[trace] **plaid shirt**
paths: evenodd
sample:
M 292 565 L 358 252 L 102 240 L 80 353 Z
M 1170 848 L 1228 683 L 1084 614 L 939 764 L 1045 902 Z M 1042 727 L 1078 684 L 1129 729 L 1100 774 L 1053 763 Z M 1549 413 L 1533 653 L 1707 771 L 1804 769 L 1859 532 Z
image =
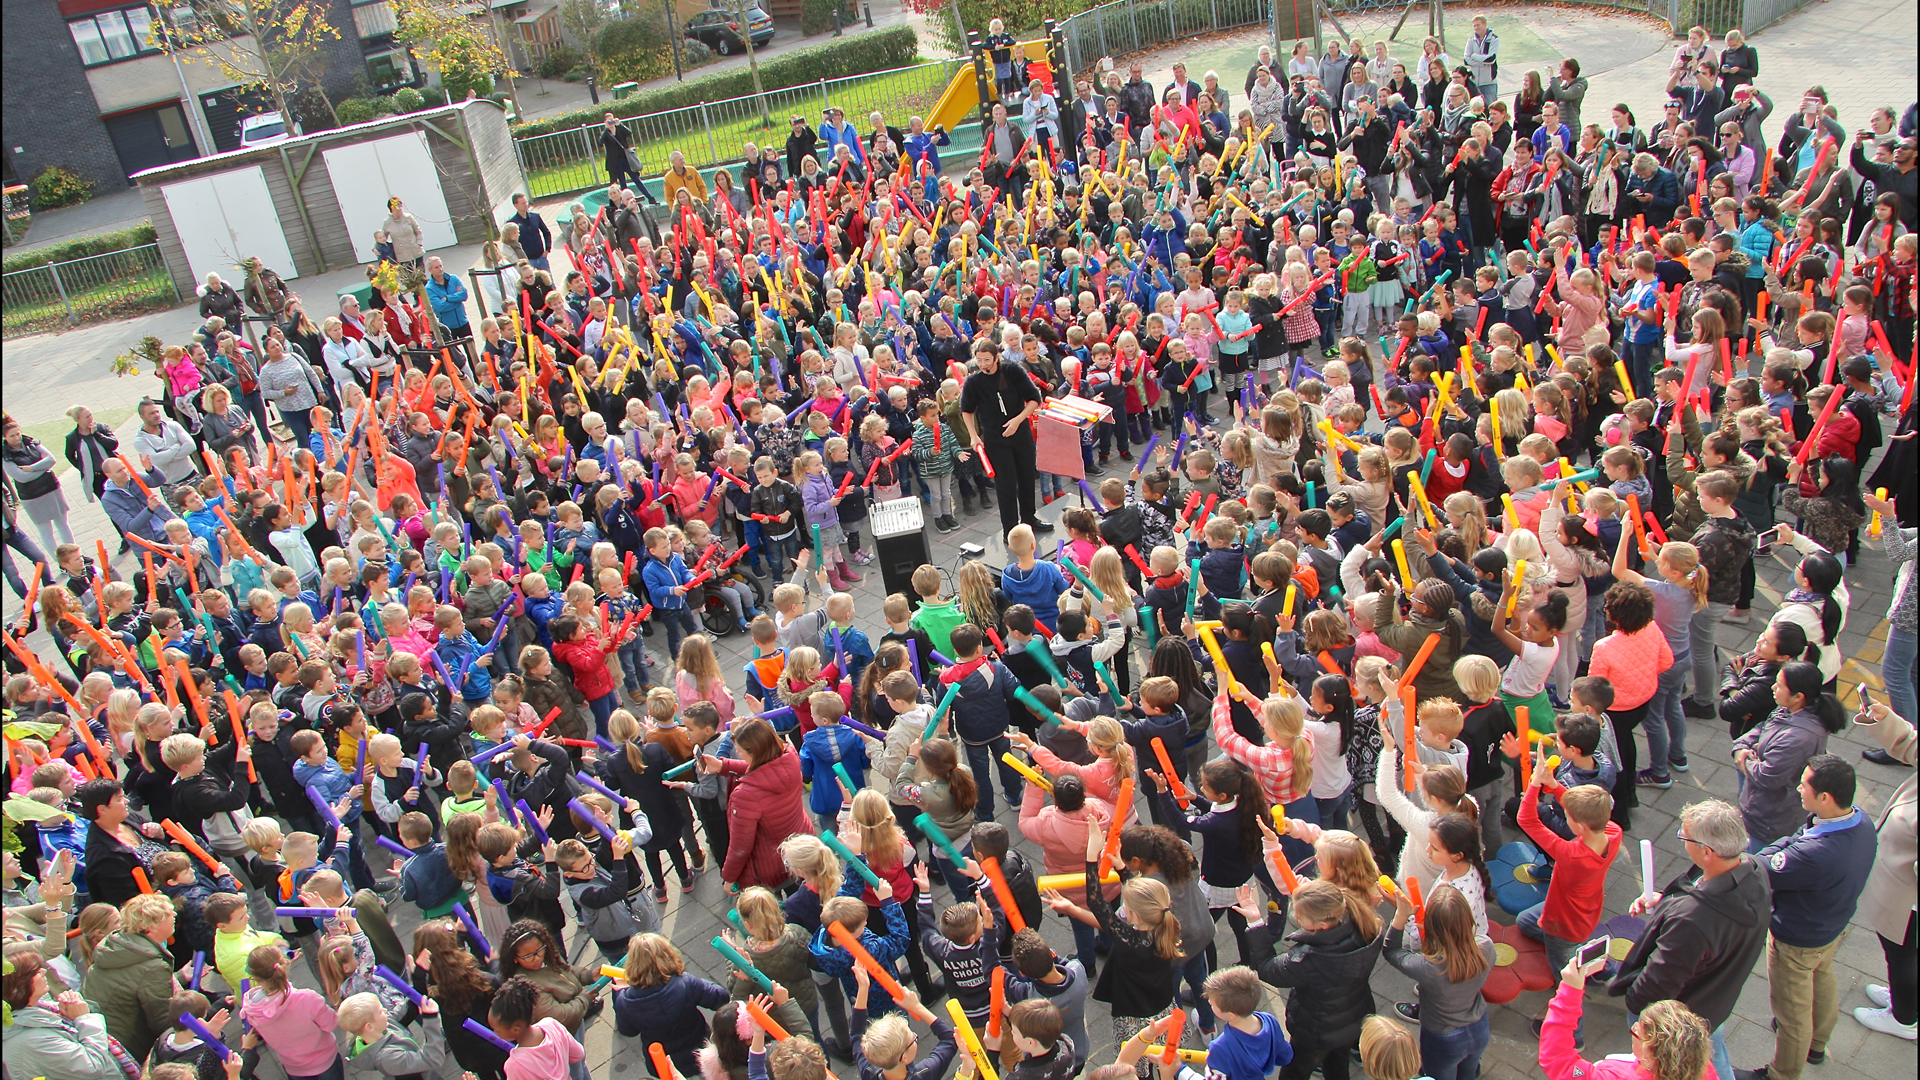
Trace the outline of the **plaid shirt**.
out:
M 1269 802 L 1276 806 L 1290 803 L 1307 794 L 1294 788 L 1294 755 L 1292 750 L 1273 745 L 1255 746 L 1234 730 L 1231 717 L 1231 699 L 1223 694 L 1216 698 L 1213 711 L 1213 729 L 1221 749 L 1228 757 L 1252 770 Z

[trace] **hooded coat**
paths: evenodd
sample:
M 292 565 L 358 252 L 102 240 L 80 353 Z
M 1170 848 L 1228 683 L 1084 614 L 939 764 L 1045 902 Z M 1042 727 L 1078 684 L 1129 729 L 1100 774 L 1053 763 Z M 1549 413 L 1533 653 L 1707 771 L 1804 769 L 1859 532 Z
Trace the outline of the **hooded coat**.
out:
M 1350 917 L 1333 927 L 1319 931 L 1298 930 L 1286 936 L 1287 952 L 1277 954 L 1270 931 L 1248 933 L 1249 960 L 1264 982 L 1291 990 L 1287 1000 L 1286 1025 L 1302 1055 L 1312 1061 L 1311 1047 L 1335 1047 L 1358 1042 L 1362 1024 L 1377 1009 L 1369 982 L 1382 948 L 1383 937 L 1364 938 Z
M 94 952 L 82 989 L 84 997 L 96 1007 L 108 1030 L 133 1057 L 144 1061 L 154 1042 L 172 1026 L 173 1020 L 168 1007 L 173 988 L 174 964 L 169 949 L 146 935 L 120 931 L 108 935 Z
M 1770 891 L 1763 866 L 1751 856 L 1743 856 L 1733 871 L 1708 879 L 1694 866 L 1668 884 L 1653 908 L 1646 915 L 1646 927 L 1608 986 L 1610 996 L 1624 996 L 1628 1010 L 1637 1014 L 1658 1000 L 1675 999 L 1690 1007 L 1712 1029 L 1726 1022 L 1755 964 L 1766 947 L 1771 909 Z
M 26 1077 L 60 1077 L 64 1080 L 124 1080 L 124 1074 L 106 1047 L 108 1031 L 101 1013 L 89 1013 L 71 1022 L 49 1007 L 29 1007 L 15 1011 L 3 1043 L 5 1064 L 10 1075 Z

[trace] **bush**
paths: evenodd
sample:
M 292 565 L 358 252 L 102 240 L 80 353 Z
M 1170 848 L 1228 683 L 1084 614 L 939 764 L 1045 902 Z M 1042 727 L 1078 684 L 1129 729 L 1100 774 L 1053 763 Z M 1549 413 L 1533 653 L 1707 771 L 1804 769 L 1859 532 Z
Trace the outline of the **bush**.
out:
M 1019 40 L 1031 40 L 1042 36 L 1046 18 L 1062 20 L 1091 7 L 1076 0 L 956 0 L 966 27 L 985 38 L 990 20 L 1000 18 L 1009 32 Z M 909 0 L 908 6 L 925 16 L 935 32 L 936 39 L 948 54 L 965 55 L 968 45 L 959 35 L 953 19 L 954 0 Z M 1182 14 L 1182 25 L 1190 25 L 1189 16 Z M 1143 32 L 1148 22 L 1144 12 L 1141 18 Z
M 93 195 L 94 184 L 71 170 L 57 165 L 49 165 L 31 180 L 33 209 L 43 210 L 74 205 L 84 202 Z
M 424 97 L 420 91 L 411 87 L 403 87 L 391 97 L 396 111 L 403 114 L 420 110 L 424 104 Z
M 152 244 L 156 240 L 154 228 L 149 221 L 124 229 L 81 237 L 25 252 L 7 254 L 2 269 L 8 273 L 44 265 L 50 262 L 72 260 Z
M 335 113 L 343 126 L 354 125 L 368 122 L 374 118 L 370 98 L 353 98 L 338 103 L 335 108 Z
M 834 29 L 833 13 L 836 7 L 840 10 L 840 20 L 843 27 L 853 24 L 858 18 L 858 5 L 852 0 L 803 0 L 801 8 L 801 31 L 804 36 L 829 32 Z
M 572 70 L 581 66 L 585 59 L 579 50 L 569 45 L 562 43 L 557 45 L 536 64 L 536 72 L 541 78 L 556 79 L 566 77 Z
M 899 26 L 881 30 L 865 31 L 824 44 L 789 52 L 758 62 L 763 84 L 768 92 L 859 72 L 880 72 L 919 63 L 917 36 L 911 27 Z M 617 115 L 631 117 L 754 94 L 751 70 L 744 66 L 657 89 L 643 91 L 618 103 Z M 610 24 L 602 34 L 599 51 L 607 84 L 650 79 L 672 73 L 671 58 L 662 47 L 657 54 L 666 62 L 664 70 L 644 74 L 618 66 L 616 52 L 607 48 L 610 41 L 626 53 L 639 39 L 635 31 L 614 32 L 619 25 L 646 21 L 639 17 Z M 515 134 L 531 136 L 598 124 L 608 106 L 599 106 L 558 114 L 516 126 Z

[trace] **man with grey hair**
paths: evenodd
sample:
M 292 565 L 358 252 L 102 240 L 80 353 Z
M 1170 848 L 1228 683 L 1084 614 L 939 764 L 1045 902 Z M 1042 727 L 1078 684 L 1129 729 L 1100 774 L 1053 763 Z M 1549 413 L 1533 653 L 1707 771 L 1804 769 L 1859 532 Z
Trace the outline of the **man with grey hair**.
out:
M 1681 1001 L 1713 1029 L 1713 1059 L 1717 1075 L 1728 1080 L 1734 1076 L 1722 1029 L 1767 942 L 1771 908 L 1770 888 L 1762 864 L 1746 853 L 1748 838 L 1739 810 L 1725 801 L 1710 799 L 1688 805 L 1682 812 L 1678 836 L 1692 865 L 1655 894 L 1653 882 L 1643 883 L 1643 894 L 1632 903 L 1628 914 L 1646 919 L 1646 927 L 1608 986 L 1610 996 L 1625 996 L 1629 1013 L 1636 1016 L 1654 1002 L 1669 999 Z

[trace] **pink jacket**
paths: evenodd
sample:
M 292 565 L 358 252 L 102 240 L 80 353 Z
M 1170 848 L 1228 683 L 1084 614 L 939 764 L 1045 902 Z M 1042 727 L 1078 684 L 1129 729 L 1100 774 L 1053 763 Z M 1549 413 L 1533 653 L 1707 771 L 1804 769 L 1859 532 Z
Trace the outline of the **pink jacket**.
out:
M 1582 1013 L 1583 993 L 1562 984 L 1556 988 L 1540 1033 L 1539 1062 L 1549 1080 L 1653 1080 L 1653 1074 L 1641 1068 L 1631 1055 L 1615 1055 L 1592 1062 L 1584 1060 L 1575 1049 L 1573 1034 Z M 1711 1072 L 1710 1064 L 1703 1077 Z
M 571 1063 L 584 1060 L 584 1049 L 559 1020 L 549 1017 L 537 1021 L 534 1026 L 545 1035 L 545 1040 L 538 1046 L 520 1046 L 510 1052 L 504 1070 L 507 1080 L 549 1080 L 567 1075 Z
M 685 521 L 700 520 L 711 526 L 717 519 L 722 500 L 720 488 L 715 487 L 704 509 L 697 509 L 703 497 L 707 495 L 711 478 L 697 472 L 691 477 L 674 477 L 669 488 L 680 516 Z
M 1090 815 L 1105 828 L 1112 820 L 1113 804 L 1089 795 L 1080 811 L 1069 814 L 1047 803 L 1046 796 L 1038 784 L 1027 784 L 1019 814 L 1022 836 L 1041 847 L 1045 874 L 1081 874 L 1084 870 L 1087 845 L 1087 820 Z M 1076 902 L 1084 902 L 1084 885 L 1059 891 Z
M 1032 746 L 1031 755 L 1036 766 L 1049 776 L 1072 775 L 1079 776 L 1085 785 L 1088 797 L 1099 799 L 1111 805 L 1117 800 L 1119 781 L 1116 765 L 1111 758 L 1097 758 L 1091 765 L 1081 765 L 1063 760 L 1036 741 Z M 1084 856 L 1084 835 L 1080 855 Z
M 683 708 L 697 701 L 710 701 L 714 706 L 718 715 L 721 730 L 725 730 L 735 718 L 735 701 L 723 678 L 713 686 L 709 694 L 703 695 L 696 686 L 692 675 L 683 670 L 674 674 L 674 687 L 678 700 Z
M 293 989 L 282 995 L 270 995 L 260 989 L 253 989 L 247 995 L 241 1009 L 242 1018 L 252 1024 L 273 1051 L 289 1075 L 311 1076 L 325 1073 L 339 1058 L 335 1036 L 336 1012 L 321 995 L 306 989 Z

